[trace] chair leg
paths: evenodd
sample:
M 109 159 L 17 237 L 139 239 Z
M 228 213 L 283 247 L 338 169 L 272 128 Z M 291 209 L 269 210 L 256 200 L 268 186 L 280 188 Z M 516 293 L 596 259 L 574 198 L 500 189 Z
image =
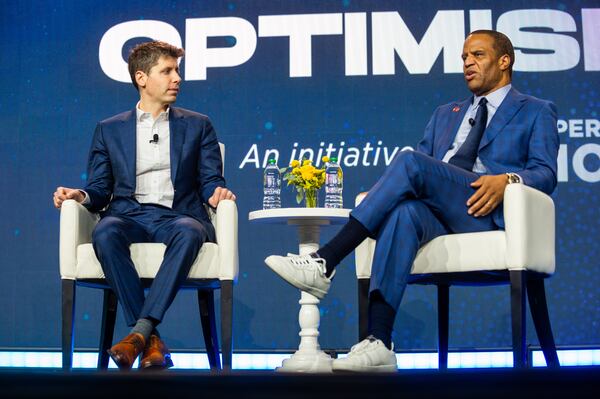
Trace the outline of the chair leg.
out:
M 75 300 L 76 290 L 76 284 L 75 280 L 61 279 L 62 291 L 62 369 L 65 371 L 71 371 L 72 365 L 74 340 L 73 341 Z
M 221 331 L 222 345 L 223 369 L 227 371 L 231 370 L 232 366 L 232 354 L 233 350 L 232 335 L 233 301 L 233 280 L 221 280 L 221 303 L 220 307 L 221 311 Z
M 513 367 L 518 368 L 523 368 L 527 367 L 526 332 L 525 316 L 526 308 L 526 302 L 525 298 L 526 288 L 526 276 L 525 271 L 510 271 L 511 293 L 511 306 L 512 328 L 513 354 Z
M 545 292 L 544 283 L 544 279 L 528 279 L 526 284 L 527 286 L 527 293 L 530 305 L 530 309 L 540 344 L 548 367 L 557 369 L 560 365 L 552 332 L 548 311 Z
M 117 310 L 118 301 L 115 293 L 110 289 L 104 289 L 103 309 L 100 339 L 99 346 L 98 365 L 98 369 L 107 371 L 109 362 L 109 356 L 107 350 L 111 347 L 113 339 Z
M 358 319 L 359 317 L 358 340 L 359 342 L 365 339 L 368 335 L 368 316 L 369 296 L 370 278 L 357 279 L 358 283 Z
M 216 321 L 214 307 L 214 294 L 213 290 L 198 290 L 198 301 L 201 321 L 205 344 L 208 358 L 211 370 L 220 370 L 220 365 L 218 337 L 216 330 Z
M 448 363 L 448 353 L 449 331 L 449 285 L 443 284 L 437 284 L 438 292 L 438 366 L 440 370 L 446 370 Z

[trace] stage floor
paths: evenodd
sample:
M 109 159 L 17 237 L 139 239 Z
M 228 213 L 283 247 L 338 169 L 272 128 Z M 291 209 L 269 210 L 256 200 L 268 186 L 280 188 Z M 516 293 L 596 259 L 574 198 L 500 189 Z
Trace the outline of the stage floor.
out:
M 0 370 L 0 396 L 10 398 L 56 397 L 61 398 L 96 398 L 111 399 L 116 397 L 147 398 L 180 398 L 193 397 L 258 399 L 271 398 L 405 398 L 460 398 L 511 399 L 523 397 L 532 398 L 600 398 L 600 367 L 575 367 L 556 370 L 538 369 L 519 370 L 509 369 L 431 371 L 403 371 L 388 375 L 362 374 L 286 374 L 274 372 L 241 372 L 217 373 L 193 371 L 171 371 L 150 373 L 110 371 L 106 372 L 78 371 L 67 373 L 60 371 L 14 370 Z

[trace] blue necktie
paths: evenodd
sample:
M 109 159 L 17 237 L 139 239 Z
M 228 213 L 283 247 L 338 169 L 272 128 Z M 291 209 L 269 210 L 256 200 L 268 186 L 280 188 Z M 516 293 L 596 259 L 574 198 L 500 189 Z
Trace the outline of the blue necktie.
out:
M 487 107 L 487 100 L 484 96 L 479 102 L 478 110 L 472 127 L 466 139 L 457 152 L 448 162 L 449 163 L 467 170 L 472 171 L 478 152 L 479 145 L 487 124 L 487 118 L 488 114 Z

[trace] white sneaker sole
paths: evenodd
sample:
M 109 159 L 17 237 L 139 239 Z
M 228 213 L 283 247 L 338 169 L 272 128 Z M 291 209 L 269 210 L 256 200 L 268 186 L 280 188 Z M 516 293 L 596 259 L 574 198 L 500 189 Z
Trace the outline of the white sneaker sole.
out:
M 323 290 L 306 284 L 301 281 L 297 280 L 294 276 L 287 273 L 285 265 L 279 261 L 278 257 L 274 256 L 270 256 L 265 259 L 266 265 L 270 268 L 283 279 L 290 284 L 296 288 L 306 292 L 320 299 L 323 299 L 327 293 L 327 290 Z
M 339 363 L 334 360 L 332 367 L 333 371 L 359 372 L 386 373 L 390 373 L 397 372 L 397 365 L 392 365 L 366 366 L 359 366 L 342 362 Z

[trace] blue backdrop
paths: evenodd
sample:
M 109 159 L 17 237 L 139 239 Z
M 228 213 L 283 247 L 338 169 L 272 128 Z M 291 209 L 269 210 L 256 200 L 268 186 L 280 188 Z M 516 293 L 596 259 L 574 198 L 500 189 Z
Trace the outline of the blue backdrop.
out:
M 235 290 L 234 345 L 236 349 L 296 348 L 298 293 L 265 268 L 263 260 L 268 254 L 298 251 L 293 229 L 260 225 L 247 222 L 247 213 L 261 207 L 261 176 L 266 151 L 278 150 L 280 167 L 303 149 L 328 149 L 340 156 L 345 173 L 344 205 L 350 207 L 356 194 L 371 187 L 397 149 L 416 145 L 435 106 L 468 96 L 460 69 L 460 52 L 465 34 L 478 27 L 493 27 L 508 33 L 518 51 L 513 84 L 518 90 L 554 101 L 559 109 L 561 146 L 559 186 L 554 196 L 557 207 L 557 273 L 548 283 L 549 308 L 558 345 L 600 344 L 598 220 L 599 216 L 600 147 L 599 136 L 600 5 L 598 1 L 369 1 L 345 0 L 309 1 L 24 1 L 0 4 L 0 213 L 0 347 L 58 347 L 60 342 L 60 283 L 58 269 L 58 212 L 52 207 L 51 196 L 56 186 L 78 187 L 84 184 L 87 153 L 95 122 L 134 107 L 138 96 L 132 85 L 123 81 L 122 59 L 135 44 L 148 38 L 167 39 L 186 48 L 187 56 L 180 65 L 185 79 L 176 105 L 209 114 L 226 149 L 225 172 L 229 186 L 238 194 L 241 275 Z M 511 341 L 507 287 L 486 288 L 454 288 L 451 292 L 450 345 L 465 347 L 507 347 Z M 322 302 L 321 341 L 322 347 L 348 347 L 357 341 L 356 287 L 353 257 L 347 258 L 340 267 L 330 295 Z M 397 318 L 394 340 L 398 350 L 436 347 L 436 309 L 434 288 L 409 287 Z M 194 294 L 182 291 L 168 313 L 161 331 L 173 349 L 203 347 Z M 98 341 L 101 301 L 98 290 L 79 289 L 76 316 L 76 347 L 94 347 Z M 284 206 L 295 206 L 292 192 L 284 192 Z M 119 316 L 117 336 L 127 332 Z M 327 239 L 336 229 L 331 227 L 322 238 Z M 535 342 L 532 327 L 528 337 Z

